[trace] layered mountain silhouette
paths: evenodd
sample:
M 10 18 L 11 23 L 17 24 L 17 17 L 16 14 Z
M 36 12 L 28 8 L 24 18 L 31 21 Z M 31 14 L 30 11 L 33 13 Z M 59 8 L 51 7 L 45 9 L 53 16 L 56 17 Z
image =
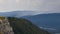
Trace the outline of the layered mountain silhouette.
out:
M 9 20 L 10 24 L 12 27 L 15 34 L 51 34 L 46 31 L 42 29 L 41 29 L 28 20 L 21 18 L 12 17 L 8 17 L 8 22 Z
M 34 15 L 36 13 L 33 11 L 12 11 L 10 12 L 0 12 L 0 16 L 11 17 L 20 17 L 30 15 Z

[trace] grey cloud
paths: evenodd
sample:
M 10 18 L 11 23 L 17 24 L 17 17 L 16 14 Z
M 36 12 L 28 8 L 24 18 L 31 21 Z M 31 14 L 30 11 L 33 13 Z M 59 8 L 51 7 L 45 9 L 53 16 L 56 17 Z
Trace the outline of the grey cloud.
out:
M 41 10 L 45 10 L 43 9 L 50 11 L 60 11 L 60 0 L 45 0 L 45 1 L 40 8 Z
M 1 3 L 0 4 L 0 11 L 6 11 L 19 10 L 25 10 L 36 11 L 40 11 L 40 13 L 43 13 L 48 11 L 49 12 L 53 12 L 51 11 L 56 12 L 60 12 L 60 0 L 21 0 L 17 3 L 16 4 L 16 0 L 7 0 Z

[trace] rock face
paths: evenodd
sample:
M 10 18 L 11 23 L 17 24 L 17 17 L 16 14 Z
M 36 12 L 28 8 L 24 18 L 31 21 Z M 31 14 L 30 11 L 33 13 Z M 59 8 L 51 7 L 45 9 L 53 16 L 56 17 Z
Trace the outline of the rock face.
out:
M 7 18 L 0 16 L 0 34 L 14 34 L 14 33 L 11 26 L 10 25 L 7 19 Z

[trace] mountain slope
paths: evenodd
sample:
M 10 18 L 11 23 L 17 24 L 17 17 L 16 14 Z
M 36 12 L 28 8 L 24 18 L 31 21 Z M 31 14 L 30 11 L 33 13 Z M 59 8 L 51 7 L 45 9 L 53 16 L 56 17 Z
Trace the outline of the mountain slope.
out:
M 21 17 L 27 19 L 34 23 L 35 24 L 40 27 L 41 25 L 41 27 L 45 27 L 45 29 L 48 28 L 53 31 L 50 32 L 54 31 L 57 32 L 59 32 L 60 30 L 60 13 L 52 13 L 48 14 L 42 14 L 31 16 L 27 16 Z
M 8 19 L 11 25 L 12 26 L 15 33 L 16 34 L 50 34 L 48 32 L 39 28 L 33 24 L 28 20 L 21 18 L 9 17 L 8 18 Z

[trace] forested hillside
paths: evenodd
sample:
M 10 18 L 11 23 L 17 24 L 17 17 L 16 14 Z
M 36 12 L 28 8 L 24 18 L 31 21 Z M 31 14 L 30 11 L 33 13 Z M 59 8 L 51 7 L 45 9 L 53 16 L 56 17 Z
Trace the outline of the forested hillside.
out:
M 50 32 L 56 33 L 60 33 L 60 13 L 51 13 L 49 14 L 40 14 L 32 16 L 25 16 L 21 17 L 24 18 L 30 21 L 39 27 L 44 27 L 42 28 Z
M 13 28 L 14 33 L 17 34 L 51 34 L 49 33 L 48 32 L 37 27 L 36 25 L 32 24 L 33 23 L 28 20 L 21 18 L 12 17 L 8 17 L 8 22 L 9 20 L 10 24 Z

